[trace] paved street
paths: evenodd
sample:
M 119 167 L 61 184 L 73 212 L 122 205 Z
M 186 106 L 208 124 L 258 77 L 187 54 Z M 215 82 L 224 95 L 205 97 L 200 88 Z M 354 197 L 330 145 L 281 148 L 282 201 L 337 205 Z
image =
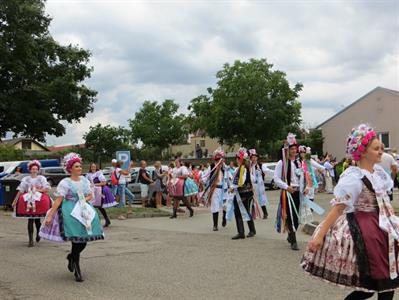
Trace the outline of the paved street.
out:
M 198 209 L 194 219 L 183 215 L 176 220 L 165 218 L 131 219 L 123 221 L 113 220 L 111 227 L 106 230 L 106 240 L 90 243 L 83 253 L 81 264 L 85 282 L 81 283 L 74 282 L 73 274 L 67 271 L 65 258 L 70 248 L 70 243 L 58 244 L 42 241 L 32 249 L 27 247 L 26 221 L 13 219 L 2 211 L 0 217 L 0 299 L 168 299 L 342 299 L 350 291 L 331 286 L 318 280 L 312 279 L 303 273 L 299 266 L 301 255 L 309 236 L 299 232 L 300 251 L 294 252 L 290 250 L 284 236 L 275 233 L 273 227 L 278 191 L 268 192 L 271 203 L 269 220 L 256 220 L 257 234 L 255 238 L 236 241 L 229 239 L 235 232 L 234 222 L 216 232 L 211 232 L 211 215 L 203 209 Z M 317 200 L 326 208 L 331 195 L 320 194 Z M 397 203 L 399 197 L 395 195 Z

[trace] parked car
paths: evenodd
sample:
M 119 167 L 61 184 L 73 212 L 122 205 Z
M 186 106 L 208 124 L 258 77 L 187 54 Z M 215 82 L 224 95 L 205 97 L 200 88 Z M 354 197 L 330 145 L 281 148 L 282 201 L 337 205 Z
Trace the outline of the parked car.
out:
M 276 167 L 277 163 L 278 162 L 268 162 L 270 163 L 265 163 L 262 165 L 266 165 L 269 169 L 273 171 L 273 173 L 266 173 L 264 179 L 265 187 L 269 189 L 276 189 L 276 187 L 274 183 L 273 176 L 274 178 L 274 171 Z
M 135 198 L 135 203 L 133 204 L 141 204 L 141 188 L 140 184 L 138 180 L 139 171 L 140 167 L 136 167 L 131 169 L 131 176 L 130 174 L 131 180 L 127 186 L 130 191 L 134 194 Z M 148 195 L 149 200 L 149 204 L 151 205 L 155 203 L 155 191 L 153 191 L 150 187 L 149 191 L 150 195 Z M 150 179 L 151 178 L 153 178 L 153 173 L 155 169 L 153 166 L 150 166 L 145 169 L 148 171 Z M 164 165 L 160 168 L 162 168 L 163 172 L 167 172 L 169 167 Z M 163 198 L 162 203 L 166 202 L 166 195 L 167 197 L 166 190 L 164 194 L 163 192 Z
M 40 169 L 40 174 L 44 176 L 47 180 L 51 187 L 52 186 L 58 185 L 59 182 L 63 179 L 67 177 L 69 177 L 69 175 L 64 168 L 60 167 L 46 167 Z
M 14 174 L 15 171 L 17 167 L 21 167 L 21 173 L 29 173 L 28 166 L 29 161 L 15 161 L 17 162 L 0 163 L 0 166 L 3 166 L 3 171 L 4 172 L 0 173 L 0 178 L 1 178 L 10 174 Z M 47 167 L 59 167 L 61 162 L 57 159 L 45 159 L 43 160 L 38 160 L 41 164 L 42 168 Z

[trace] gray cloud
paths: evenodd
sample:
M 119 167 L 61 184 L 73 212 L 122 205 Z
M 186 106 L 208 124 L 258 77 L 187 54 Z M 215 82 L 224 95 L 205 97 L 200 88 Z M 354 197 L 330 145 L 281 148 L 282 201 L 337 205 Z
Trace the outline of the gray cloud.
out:
M 284 70 L 291 83 L 301 82 L 305 85 L 301 97 L 304 121 L 308 124 L 318 124 L 341 107 L 348 105 L 378 85 L 399 90 L 398 56 L 399 52 L 399 3 L 395 1 L 334 2 L 252 1 L 176 1 L 170 2 L 148 1 L 66 1 L 48 0 L 47 11 L 53 18 L 50 30 L 54 38 L 65 44 L 77 44 L 92 51 L 93 77 L 87 81 L 88 85 L 99 91 L 95 112 L 79 125 L 68 125 L 67 135 L 61 138 L 50 138 L 48 142 L 61 144 L 80 141 L 80 134 L 96 123 L 125 125 L 146 99 L 162 101 L 167 98 L 174 98 L 180 104 L 183 112 L 191 99 L 206 91 L 207 86 L 215 86 L 215 75 L 224 63 L 239 59 L 244 60 L 252 57 L 265 58 L 277 69 Z

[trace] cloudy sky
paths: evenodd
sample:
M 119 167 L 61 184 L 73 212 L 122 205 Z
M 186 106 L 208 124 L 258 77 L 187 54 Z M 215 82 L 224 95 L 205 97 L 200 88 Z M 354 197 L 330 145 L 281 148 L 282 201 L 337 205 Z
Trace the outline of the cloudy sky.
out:
M 127 126 L 127 120 L 131 118 L 145 100 L 176 99 L 184 113 L 191 99 L 206 92 L 206 87 L 215 86 L 215 74 L 227 62 L 252 58 L 266 58 L 275 68 L 286 72 L 290 83 L 303 82 L 304 88 L 300 98 L 304 123 L 307 127 L 317 125 L 377 86 L 399 90 L 399 1 L 195 1 L 181 1 L 63 0 L 48 0 L 46 10 L 53 19 L 50 30 L 54 38 L 63 44 L 74 44 L 91 50 L 92 56 L 90 63 L 95 69 L 87 84 L 99 92 L 95 110 L 78 124 L 67 125 L 67 135 L 59 138 L 49 136 L 46 144 L 53 145 L 79 143 L 84 132 L 97 123 Z

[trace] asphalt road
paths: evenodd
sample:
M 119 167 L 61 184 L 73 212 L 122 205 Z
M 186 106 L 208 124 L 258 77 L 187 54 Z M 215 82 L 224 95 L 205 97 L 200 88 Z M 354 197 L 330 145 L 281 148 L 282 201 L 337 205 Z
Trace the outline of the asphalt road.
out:
M 291 251 L 284 235 L 276 234 L 273 228 L 278 192 L 268 192 L 271 204 L 269 220 L 256 220 L 257 235 L 255 238 L 236 241 L 229 239 L 235 232 L 234 222 L 216 232 L 212 232 L 211 215 L 205 208 L 197 209 L 194 219 L 182 215 L 173 221 L 168 218 L 132 219 L 121 221 L 113 220 L 111 227 L 106 229 L 106 240 L 90 243 L 82 254 L 81 265 L 83 274 L 86 280 L 82 283 L 75 283 L 72 273 L 67 272 L 65 259 L 70 247 L 70 243 L 60 244 L 42 241 L 33 248 L 27 248 L 26 220 L 14 220 L 9 214 L 0 212 L 0 299 L 169 299 L 321 299 L 325 300 L 342 299 L 350 290 L 339 288 L 309 277 L 302 272 L 299 264 L 305 244 L 310 237 L 302 233 L 298 234 L 301 251 Z M 331 195 L 321 194 L 316 199 L 327 208 Z M 397 203 L 399 196 L 395 195 Z

